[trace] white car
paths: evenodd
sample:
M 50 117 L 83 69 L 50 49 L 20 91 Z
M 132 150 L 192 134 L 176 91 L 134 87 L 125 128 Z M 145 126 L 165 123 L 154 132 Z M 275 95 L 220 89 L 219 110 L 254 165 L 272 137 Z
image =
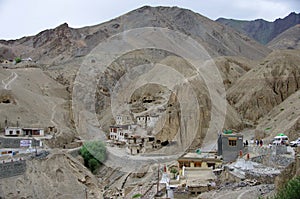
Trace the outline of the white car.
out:
M 298 140 L 292 141 L 290 142 L 290 146 L 293 147 L 295 147 L 300 146 L 300 138 L 296 139 Z
M 278 136 L 274 137 L 272 144 L 273 145 L 288 145 L 289 144 L 288 137 L 284 135 L 285 136 Z

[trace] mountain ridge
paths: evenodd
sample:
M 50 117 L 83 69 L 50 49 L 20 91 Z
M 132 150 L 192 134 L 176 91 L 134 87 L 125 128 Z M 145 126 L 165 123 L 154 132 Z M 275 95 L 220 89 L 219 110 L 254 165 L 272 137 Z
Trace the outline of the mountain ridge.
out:
M 283 18 L 279 18 L 272 22 L 267 21 L 262 19 L 250 20 L 251 21 L 245 20 L 238 20 L 234 19 L 218 18 L 216 21 L 222 24 L 227 25 L 240 32 L 245 34 L 254 39 L 262 44 L 266 44 L 269 42 L 281 33 L 293 26 L 300 23 L 300 13 L 292 12 L 287 16 Z
M 95 46 L 109 37 L 129 29 L 147 27 L 157 27 L 168 28 L 172 30 L 179 31 L 190 36 L 204 46 L 211 56 L 232 56 L 241 55 L 251 59 L 260 59 L 270 52 L 267 48 L 225 26 L 219 24 L 199 14 L 186 9 L 182 9 L 177 7 L 155 7 L 145 6 L 129 12 L 121 16 L 100 24 L 76 29 L 70 27 L 65 23 L 53 29 L 44 30 L 36 35 L 15 40 L 0 41 L 0 51 L 6 52 L 7 57 L 1 57 L 5 59 L 12 59 L 17 56 L 24 56 L 31 57 L 35 60 L 50 64 L 59 62 L 88 54 Z
M 267 44 L 269 48 L 274 49 L 300 49 L 300 24 L 298 24 L 290 28 L 278 35 Z

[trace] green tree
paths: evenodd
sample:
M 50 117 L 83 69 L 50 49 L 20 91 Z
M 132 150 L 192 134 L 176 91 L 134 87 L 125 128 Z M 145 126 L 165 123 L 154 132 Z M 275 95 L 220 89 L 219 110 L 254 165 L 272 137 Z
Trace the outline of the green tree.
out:
M 85 166 L 88 167 L 93 173 L 99 167 L 100 163 L 104 161 L 106 158 L 106 151 L 105 144 L 101 141 L 92 141 L 84 143 L 79 152 L 82 157 L 83 157 Z
M 292 179 L 288 181 L 288 183 L 282 188 L 284 189 L 279 190 L 277 194 L 272 198 L 275 199 L 294 199 L 299 198 L 300 194 L 300 176 L 297 177 Z
M 173 168 L 169 171 L 173 174 L 173 178 L 175 179 L 176 177 L 177 172 L 178 173 L 177 169 Z
M 100 165 L 99 161 L 98 161 L 94 158 L 93 158 L 89 160 L 88 163 L 88 167 L 91 171 L 93 174 L 99 166 Z

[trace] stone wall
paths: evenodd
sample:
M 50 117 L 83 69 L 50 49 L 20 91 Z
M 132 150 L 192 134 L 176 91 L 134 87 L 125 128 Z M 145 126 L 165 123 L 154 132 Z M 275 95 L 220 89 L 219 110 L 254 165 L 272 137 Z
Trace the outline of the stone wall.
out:
M 276 154 L 277 155 L 282 154 L 286 154 L 287 152 L 287 146 L 283 145 L 274 145 L 276 146 L 272 146 L 273 153 L 274 151 Z
M 80 153 L 79 154 L 80 148 L 76 149 L 75 149 L 69 152 L 69 154 L 73 156 L 75 159 Z
M 263 147 L 252 145 L 254 146 L 248 146 L 248 150 L 251 154 L 252 153 L 259 155 L 266 155 L 271 153 L 273 151 L 268 147 Z
M 28 140 L 31 138 L 8 138 L 0 137 L 0 148 L 21 148 L 20 145 L 20 141 L 23 140 Z M 38 140 L 32 140 L 32 147 L 36 146 L 40 146 L 40 141 Z
M 261 184 L 273 184 L 275 179 L 278 175 L 279 174 L 267 174 L 269 173 L 262 174 L 258 174 L 254 172 L 250 171 L 248 171 L 247 173 L 246 171 L 245 178 L 250 180 L 254 180 L 260 183 Z
M 275 185 L 276 189 L 279 189 L 283 187 L 288 181 L 294 177 L 299 176 L 300 176 L 300 147 L 297 147 L 295 157 L 295 161 L 290 164 L 289 166 L 284 169 L 278 177 L 276 177 L 275 181 Z
M 0 179 L 5 178 L 7 178 L 15 176 L 24 174 L 26 170 L 26 160 L 21 160 L 17 161 L 11 162 L 0 163 Z
M 283 145 L 272 145 L 271 147 L 267 147 L 253 146 L 249 146 L 248 149 L 249 152 L 254 153 L 260 155 L 265 155 L 272 154 L 276 155 L 285 154 L 289 151 L 287 151 L 287 146 Z

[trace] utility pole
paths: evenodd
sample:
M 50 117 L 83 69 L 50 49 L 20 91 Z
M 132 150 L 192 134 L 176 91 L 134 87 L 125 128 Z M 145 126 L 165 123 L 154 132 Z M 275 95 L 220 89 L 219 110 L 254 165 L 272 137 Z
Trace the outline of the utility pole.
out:
M 158 164 L 157 177 L 158 178 L 157 181 L 157 197 L 159 194 L 159 170 L 160 164 Z
M 6 115 L 5 123 L 5 127 L 8 127 L 8 122 L 7 117 Z
M 35 149 L 35 155 L 37 158 L 37 143 L 35 138 L 32 139 Z
M 85 194 L 85 199 L 88 199 L 87 188 L 84 188 Z

